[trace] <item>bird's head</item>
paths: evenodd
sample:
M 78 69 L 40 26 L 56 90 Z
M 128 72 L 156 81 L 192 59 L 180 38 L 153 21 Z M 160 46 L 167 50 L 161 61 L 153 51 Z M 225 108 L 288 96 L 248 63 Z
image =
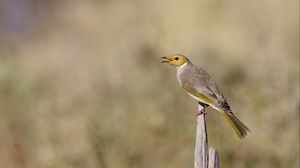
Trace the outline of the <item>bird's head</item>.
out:
M 189 60 L 184 56 L 180 54 L 173 54 L 173 55 L 162 57 L 161 56 L 162 62 L 163 63 L 167 63 L 169 64 L 177 67 L 189 62 Z

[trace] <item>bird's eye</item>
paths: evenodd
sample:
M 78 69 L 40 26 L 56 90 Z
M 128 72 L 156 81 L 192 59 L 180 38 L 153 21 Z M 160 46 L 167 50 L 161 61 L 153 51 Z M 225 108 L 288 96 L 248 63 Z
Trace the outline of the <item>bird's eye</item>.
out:
M 175 57 L 175 60 L 179 60 L 179 58 L 177 57 Z

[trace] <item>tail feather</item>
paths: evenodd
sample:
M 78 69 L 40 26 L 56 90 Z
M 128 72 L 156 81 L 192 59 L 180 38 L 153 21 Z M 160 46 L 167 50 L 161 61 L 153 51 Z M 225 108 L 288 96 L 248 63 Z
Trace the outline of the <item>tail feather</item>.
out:
M 223 114 L 229 124 L 230 124 L 237 134 L 241 139 L 245 137 L 250 130 L 231 112 L 224 112 L 221 114 Z

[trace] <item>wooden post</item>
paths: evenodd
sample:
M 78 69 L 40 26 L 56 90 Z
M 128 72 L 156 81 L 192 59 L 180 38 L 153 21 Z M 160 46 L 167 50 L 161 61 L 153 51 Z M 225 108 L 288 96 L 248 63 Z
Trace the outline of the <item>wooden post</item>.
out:
M 210 148 L 209 151 L 209 168 L 219 168 L 219 156 L 217 151 L 215 150 L 217 149 Z
M 197 116 L 197 120 L 196 139 L 194 157 L 194 168 L 218 168 L 218 154 L 216 150 L 212 148 L 208 151 L 208 145 L 207 132 L 206 127 L 205 114 L 202 114 Z M 204 108 L 203 107 L 199 105 L 198 107 L 198 111 L 200 111 Z

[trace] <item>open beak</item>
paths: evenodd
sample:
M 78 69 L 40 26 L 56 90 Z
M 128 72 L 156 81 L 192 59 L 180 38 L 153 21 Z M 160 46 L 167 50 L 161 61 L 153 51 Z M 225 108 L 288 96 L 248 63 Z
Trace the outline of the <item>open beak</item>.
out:
M 161 61 L 162 59 L 161 63 L 167 63 L 171 61 L 171 60 L 166 57 L 161 57 Z

